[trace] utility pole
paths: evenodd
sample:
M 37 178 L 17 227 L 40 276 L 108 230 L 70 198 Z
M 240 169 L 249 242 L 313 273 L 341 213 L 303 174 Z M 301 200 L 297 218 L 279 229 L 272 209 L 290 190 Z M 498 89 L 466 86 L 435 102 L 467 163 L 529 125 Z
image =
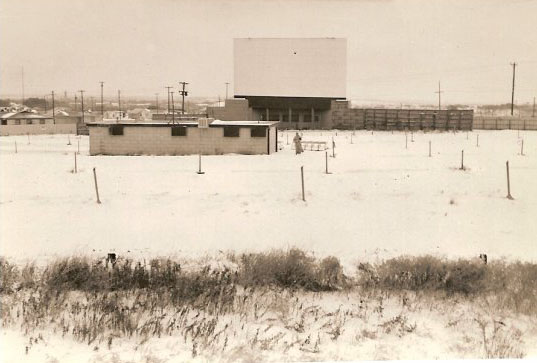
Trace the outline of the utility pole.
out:
M 511 111 L 511 116 L 513 116 L 514 104 L 514 99 L 515 81 L 515 71 L 517 63 L 515 62 L 511 63 L 511 64 L 513 67 L 513 71 L 512 88 L 512 94 Z
M 167 86 L 165 87 L 167 90 L 167 98 L 168 96 L 167 102 L 168 100 L 167 107 L 167 112 L 169 115 L 170 111 L 170 89 L 174 88 L 171 86 Z
M 53 122 L 55 125 L 55 106 L 54 91 L 51 91 L 52 101 L 52 108 Z
M 160 113 L 159 112 L 159 104 L 158 99 L 159 93 L 155 93 L 156 99 L 156 114 Z
M 24 95 L 24 67 L 22 66 L 21 74 L 22 90 L 22 101 L 21 103 L 24 108 L 25 93 Z
M 184 82 L 179 82 L 182 86 L 182 91 L 180 91 L 180 93 L 182 96 L 182 113 L 184 116 L 184 102 L 185 96 L 188 96 L 188 91 L 185 90 L 185 86 L 190 83 Z
M 75 99 L 75 103 L 74 110 L 76 114 L 77 108 L 77 102 L 78 98 L 76 93 L 75 92 L 74 101 Z
M 100 81 L 101 93 L 101 115 L 103 119 L 104 117 L 104 110 L 103 93 L 103 89 L 104 81 Z
M 172 90 L 170 93 L 171 97 L 172 109 L 172 124 L 175 124 L 175 111 L 173 95 L 174 93 Z
M 122 118 L 121 115 L 121 103 L 120 90 L 118 90 L 118 104 L 119 114 L 120 118 Z
M 228 87 L 230 83 L 228 82 L 225 83 L 226 87 L 226 101 L 228 98 Z
M 443 93 L 443 91 L 441 91 L 441 85 L 439 80 L 438 85 L 438 91 L 434 92 L 437 93 L 438 93 L 438 110 L 441 110 L 441 93 Z
M 82 124 L 86 123 L 85 122 L 84 117 L 84 108 L 83 95 L 85 91 L 83 90 L 79 90 L 79 91 L 81 95 L 81 103 L 82 119 Z

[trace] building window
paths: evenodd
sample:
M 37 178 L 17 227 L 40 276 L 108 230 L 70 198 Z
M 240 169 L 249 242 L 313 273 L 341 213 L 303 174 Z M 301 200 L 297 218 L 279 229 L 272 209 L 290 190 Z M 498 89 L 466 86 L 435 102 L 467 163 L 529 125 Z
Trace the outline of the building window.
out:
M 240 128 L 238 127 L 224 127 L 224 137 L 239 137 L 240 133 Z
M 40 124 L 45 124 L 45 119 L 42 119 L 40 120 L 39 121 Z
M 187 136 L 187 127 L 181 126 L 172 126 L 171 129 L 171 136 Z
M 7 125 L 7 120 L 1 120 L 1 125 Z
M 30 124 L 28 125 L 32 124 L 32 120 L 31 119 L 27 119 L 26 122 L 26 124 Z
M 21 120 L 14 120 L 14 124 L 17 125 L 21 125 Z
M 122 125 L 113 125 L 109 126 L 109 134 L 112 135 L 123 135 L 124 133 L 124 126 Z
M 252 128 L 251 129 L 251 137 L 266 137 L 266 127 L 254 127 Z
M 293 109 L 291 116 L 291 122 L 293 122 L 298 123 L 299 121 L 299 115 L 298 111 L 294 110 Z

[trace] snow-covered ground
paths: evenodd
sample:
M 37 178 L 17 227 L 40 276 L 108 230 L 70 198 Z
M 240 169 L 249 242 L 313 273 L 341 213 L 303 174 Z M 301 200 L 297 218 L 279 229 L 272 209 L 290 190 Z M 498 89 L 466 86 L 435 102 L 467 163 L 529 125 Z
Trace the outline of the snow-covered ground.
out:
M 277 248 L 299 247 L 318 256 L 335 255 L 348 267 L 358 260 L 370 260 L 404 254 L 432 254 L 451 257 L 488 254 L 489 259 L 504 257 L 536 262 L 537 207 L 537 132 L 487 131 L 407 134 L 409 147 L 405 149 L 405 133 L 356 131 L 351 141 L 351 131 L 304 131 L 302 140 L 335 141 L 335 158 L 328 157 L 330 175 L 325 174 L 325 151 L 309 151 L 297 156 L 291 146 L 292 132 L 279 133 L 282 151 L 269 155 L 203 156 L 204 175 L 197 175 L 198 156 L 88 156 L 88 137 L 79 137 L 63 135 L 29 136 L 16 136 L 0 138 L 0 211 L 1 255 L 20 261 L 44 261 L 51 257 L 76 254 L 99 255 L 114 251 L 120 255 L 141 258 L 162 255 L 185 257 L 217 254 L 221 251 L 256 251 Z M 510 161 L 512 200 L 507 199 L 506 160 Z M 96 204 L 92 170 L 96 166 L 101 204 Z M 306 202 L 301 197 L 300 166 L 304 166 Z M 73 173 L 74 154 L 79 146 L 78 173 Z M 459 170 L 463 148 L 465 170 Z M 432 144 L 432 157 L 428 156 L 429 140 Z M 519 155 L 523 138 L 525 155 Z

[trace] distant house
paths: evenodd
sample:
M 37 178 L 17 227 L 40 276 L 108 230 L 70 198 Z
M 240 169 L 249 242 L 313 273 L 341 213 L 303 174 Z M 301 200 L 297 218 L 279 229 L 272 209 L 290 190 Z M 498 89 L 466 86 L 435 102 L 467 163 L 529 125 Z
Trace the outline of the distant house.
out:
M 4 136 L 11 135 L 40 134 L 74 133 L 76 133 L 76 125 L 59 125 L 54 123 L 54 117 L 47 115 L 41 115 L 31 111 L 23 111 L 19 112 L 11 112 L 0 114 L 0 135 Z
M 150 121 L 152 118 L 152 113 L 149 109 L 143 108 L 136 108 L 128 111 L 128 117 L 139 121 Z
M 88 124 L 90 139 L 90 155 L 188 155 L 201 153 L 207 155 L 216 155 L 233 153 L 242 154 L 270 154 L 277 151 L 277 122 L 261 121 L 241 121 L 237 122 L 206 119 L 200 119 L 196 121 L 183 121 L 179 123 L 171 124 L 160 122 L 146 123 L 126 122 L 108 123 L 104 122 Z

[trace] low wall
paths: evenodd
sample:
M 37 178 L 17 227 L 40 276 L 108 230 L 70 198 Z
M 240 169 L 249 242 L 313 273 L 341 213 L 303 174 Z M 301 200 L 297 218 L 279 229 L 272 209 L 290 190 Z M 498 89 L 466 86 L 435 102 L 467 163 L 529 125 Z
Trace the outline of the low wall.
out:
M 503 130 L 507 129 L 520 130 L 537 130 L 537 118 L 528 118 L 520 119 L 522 118 L 499 117 L 474 117 L 473 129 L 496 130 Z
M 124 126 L 122 135 L 110 135 L 108 127 L 92 125 L 89 129 L 90 139 L 90 155 L 104 154 L 109 155 L 187 155 L 196 154 L 200 152 L 205 155 L 215 155 L 231 153 L 246 154 L 267 154 L 270 141 L 270 153 L 276 152 L 276 131 L 274 127 L 269 128 L 270 140 L 266 137 L 251 137 L 249 127 L 240 127 L 239 137 L 224 137 L 224 129 L 220 127 L 212 127 L 205 129 L 200 129 L 196 127 L 187 127 L 187 136 L 171 136 L 171 127 L 167 125 L 157 126 Z
M 24 135 L 29 134 L 33 135 L 42 134 L 76 134 L 76 124 L 33 124 L 29 125 L 0 125 L 0 136 L 20 135 Z

